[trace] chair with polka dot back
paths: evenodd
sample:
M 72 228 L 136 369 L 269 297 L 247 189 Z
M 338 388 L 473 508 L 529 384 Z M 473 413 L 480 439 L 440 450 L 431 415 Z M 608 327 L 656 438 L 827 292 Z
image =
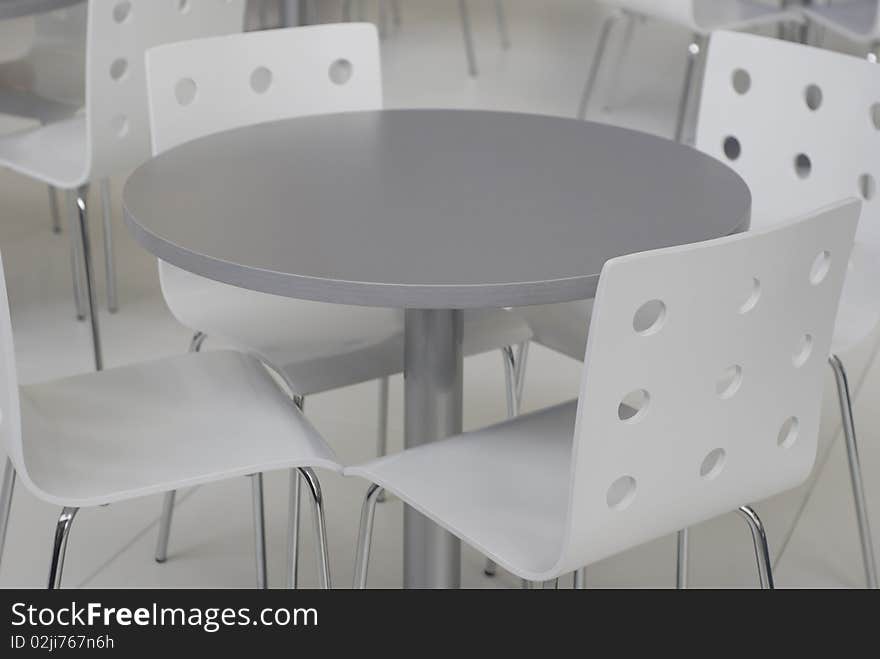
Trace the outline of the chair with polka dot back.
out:
M 868 339 L 880 325 L 880 201 L 876 196 L 880 165 L 880 68 L 862 59 L 805 46 L 755 36 L 723 32 L 713 36 L 709 50 L 696 141 L 697 148 L 728 163 L 744 177 L 753 194 L 753 227 L 769 226 L 779 220 L 849 195 L 862 198 L 864 205 L 830 352 L 830 362 L 836 377 L 860 531 L 867 583 L 877 588 L 877 572 L 861 478 L 849 386 L 840 356 Z
M 78 216 L 79 226 L 73 239 L 80 241 L 79 250 L 83 260 L 84 303 L 91 324 L 95 366 L 100 371 L 103 363 L 97 317 L 90 245 L 87 229 L 88 188 L 90 183 L 125 173 L 149 157 L 150 141 L 144 70 L 144 53 L 147 48 L 163 43 L 218 34 L 237 32 L 242 29 L 244 0 L 88 0 L 86 23 L 86 84 L 84 112 L 0 138 L 0 165 L 70 193 L 74 213 Z M 110 223 L 104 223 L 108 265 L 112 265 Z M 112 286 L 112 277 L 108 275 L 108 286 Z M 109 195 L 103 190 L 106 202 Z
M 706 242 L 619 257 L 608 261 L 602 270 L 590 325 L 579 400 L 344 470 L 371 482 L 362 516 L 355 585 L 364 588 L 376 492 L 385 489 L 532 585 L 576 570 L 576 585 L 584 586 L 582 568 L 609 556 L 739 508 L 752 531 L 762 587 L 774 586 L 768 547 L 762 522 L 748 504 L 796 487 L 808 477 L 816 457 L 826 359 L 861 205 L 853 198 L 778 225 Z

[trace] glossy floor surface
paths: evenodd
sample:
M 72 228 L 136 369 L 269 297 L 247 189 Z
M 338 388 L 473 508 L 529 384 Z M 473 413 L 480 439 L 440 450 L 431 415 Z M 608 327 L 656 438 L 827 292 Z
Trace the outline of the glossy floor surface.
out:
M 583 0 L 506 0 L 512 48 L 501 50 L 491 0 L 470 0 L 480 77 L 468 78 L 455 1 L 403 0 L 403 23 L 382 43 L 387 106 L 392 107 L 451 107 L 484 108 L 573 116 L 604 14 Z M 249 587 L 255 582 L 250 482 L 243 478 L 186 492 L 179 497 L 167 564 L 152 561 L 161 496 L 80 512 L 72 531 L 65 575 L 67 587 Z M 89 328 L 75 321 L 70 291 L 67 230 L 60 237 L 51 233 L 45 187 L 0 170 L 0 239 L 11 301 L 20 379 L 29 383 L 90 369 Z M 814 478 L 803 488 L 768 502 L 755 502 L 768 527 L 779 587 L 861 587 L 863 580 L 857 532 L 832 382 L 829 376 L 820 454 Z M 159 293 L 155 261 L 133 243 L 121 223 L 119 205 L 122 176 L 114 182 L 115 222 L 121 309 L 117 315 L 101 314 L 108 367 L 185 351 L 191 334 L 170 316 Z M 603 112 L 608 76 L 602 77 L 590 118 L 670 136 L 684 68 L 685 32 L 652 23 L 640 28 L 611 109 Z M 306 412 L 347 464 L 367 460 L 375 454 L 377 385 L 370 383 L 309 398 Z M 748 530 L 733 513 L 696 528 L 691 535 L 691 581 L 694 586 L 753 587 L 757 582 Z M 19 488 L 15 496 L 5 556 L 0 571 L 0 586 L 42 587 L 46 580 L 53 527 L 59 511 Z M 880 394 L 880 368 L 871 365 L 875 341 L 846 357 L 856 384 L 863 381 L 856 410 L 869 505 L 874 517 L 875 542 L 880 543 L 880 410 L 873 404 Z M 674 582 L 674 539 L 666 537 L 589 568 L 587 584 L 593 587 L 671 587 Z M 334 585 L 350 587 L 363 482 L 321 473 L 325 490 Z M 503 369 L 498 353 L 467 360 L 465 367 L 465 427 L 474 428 L 504 418 Z M 524 406 L 528 411 L 577 396 L 581 364 L 537 347 L 531 351 Z M 394 588 L 401 586 L 401 505 L 390 500 L 378 508 L 370 586 Z M 273 587 L 284 586 L 287 474 L 269 474 L 266 479 L 269 579 Z M 493 579 L 483 577 L 481 556 L 465 547 L 462 564 L 462 584 L 474 588 L 518 587 L 518 580 L 503 572 Z M 390 451 L 402 448 L 402 381 L 398 376 L 391 384 Z M 309 522 L 301 567 L 304 587 L 318 584 Z M 338 2 L 319 0 L 324 19 L 338 17 Z M 92 222 L 96 249 L 100 244 L 99 215 Z M 368 16 L 375 17 L 375 2 L 365 2 Z

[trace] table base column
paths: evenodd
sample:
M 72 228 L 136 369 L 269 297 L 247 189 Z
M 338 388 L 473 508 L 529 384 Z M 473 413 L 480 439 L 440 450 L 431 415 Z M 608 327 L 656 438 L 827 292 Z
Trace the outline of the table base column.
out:
M 460 433 L 462 428 L 462 356 L 463 315 L 460 310 L 407 310 L 405 321 L 405 447 L 410 448 Z M 460 588 L 460 541 L 406 505 L 404 513 L 404 587 L 409 588 Z

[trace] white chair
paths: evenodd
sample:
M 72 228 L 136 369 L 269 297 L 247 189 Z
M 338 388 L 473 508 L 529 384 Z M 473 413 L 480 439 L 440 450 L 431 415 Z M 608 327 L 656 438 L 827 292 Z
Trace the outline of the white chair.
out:
M 876 143 L 880 134 L 880 73 L 875 65 L 855 57 L 754 36 L 721 33 L 712 38 L 697 133 L 697 148 L 728 163 L 747 180 L 753 195 L 753 227 L 767 226 L 783 211 L 798 213 L 844 195 L 859 195 L 864 201 L 863 215 L 848 272 L 830 354 L 838 388 L 868 587 L 877 588 L 877 571 L 861 479 L 849 387 L 840 355 L 869 338 L 880 325 L 880 201 L 876 197 L 880 168 Z
M 877 0 L 837 0 L 823 5 L 815 2 L 807 4 L 804 8 L 804 13 L 810 24 L 823 28 L 840 35 L 853 42 L 868 47 L 868 57 L 876 64 L 880 42 L 880 7 Z
M 73 191 L 79 224 L 76 238 L 80 241 L 84 275 L 84 300 L 91 325 L 96 368 L 103 367 L 91 262 L 91 250 L 87 229 L 87 195 L 89 183 L 132 168 L 149 157 L 149 130 L 145 94 L 143 54 L 146 49 L 161 43 L 202 36 L 241 31 L 245 0 L 88 0 L 86 60 L 86 100 L 84 113 L 0 138 L 0 165 L 58 188 Z M 108 290 L 111 302 L 115 299 L 111 229 L 109 212 L 104 213 L 105 260 L 108 272 Z M 103 186 L 105 209 L 109 210 L 108 191 Z
M 7 458 L 0 498 L 0 558 L 9 517 L 16 474 L 35 497 L 63 508 L 56 530 L 48 583 L 49 588 L 59 588 L 71 524 L 78 510 L 160 493 L 171 487 L 186 487 L 252 474 L 258 585 L 266 584 L 266 567 L 262 472 L 296 468 L 309 485 L 315 509 L 320 584 L 331 587 L 321 489 L 312 467 L 341 470 L 334 454 L 257 359 L 236 352 L 224 351 L 188 355 L 19 387 L 17 377 L 5 279 L 0 262 L 0 403 L 3 413 L 0 431 Z
M 824 363 L 859 214 L 859 201 L 850 199 L 790 223 L 702 243 L 610 259 L 603 268 L 591 323 L 579 400 L 345 470 L 372 483 L 363 507 L 354 586 L 365 587 L 376 492 L 384 488 L 527 582 L 537 584 L 576 570 L 576 586 L 584 586 L 583 567 L 624 550 L 738 508 L 751 526 L 762 587 L 773 587 L 768 546 L 759 517 L 745 505 L 795 487 L 807 477 L 816 457 Z
M 744 177 L 753 193 L 753 227 L 761 227 L 851 194 L 860 196 L 866 202 L 854 252 L 848 271 L 830 353 L 838 390 L 868 586 L 877 587 L 876 565 L 861 479 L 849 385 L 840 355 L 868 339 L 880 324 L 880 206 L 875 191 L 879 174 L 875 145 L 880 129 L 880 74 L 874 66 L 860 59 L 767 38 L 720 31 L 711 38 L 698 120 L 696 147 L 728 163 Z M 534 330 L 533 340 L 578 359 L 588 339 L 581 320 L 590 316 L 592 301 L 519 310 Z M 686 584 L 686 566 L 679 562 L 680 585 Z
M 586 117 L 612 28 L 621 15 L 625 16 L 628 22 L 626 35 L 618 64 L 623 60 L 631 38 L 637 17 L 653 18 L 678 25 L 690 31 L 693 36 L 688 46 L 685 78 L 679 105 L 674 134 L 676 141 L 682 141 L 693 92 L 695 74 L 702 68 L 706 39 L 713 32 L 720 29 L 735 30 L 746 30 L 768 25 L 782 25 L 803 20 L 798 7 L 787 8 L 758 0 L 599 0 L 603 3 L 619 10 L 608 15 L 603 24 L 590 72 L 584 88 L 577 114 L 582 119 Z M 613 77 L 619 76 L 619 69 Z
M 9 20 L 0 20 L 0 99 L 0 114 L 33 120 L 43 124 L 72 117 L 80 110 L 84 102 L 86 2 L 68 8 Z M 82 321 L 85 317 L 85 311 L 79 291 L 79 256 L 75 240 L 71 240 L 71 259 L 77 315 Z M 61 221 L 56 189 L 48 185 L 48 195 L 53 233 L 61 233 Z M 115 300 L 110 300 L 112 310 L 116 307 Z M 109 294 L 115 292 L 110 283 Z
M 346 23 L 266 31 L 166 45 L 147 52 L 147 82 L 154 154 L 188 141 L 220 131 L 257 123 L 311 114 L 378 109 L 383 105 L 377 30 L 371 25 Z M 385 453 L 388 376 L 403 371 L 403 312 L 399 310 L 338 305 L 292 299 L 238 288 L 201 277 L 160 262 L 159 268 L 163 294 L 174 316 L 196 332 L 190 349 L 198 350 L 205 336 L 216 336 L 256 355 L 278 373 L 301 405 L 306 396 L 374 379 L 380 379 L 379 454 Z M 532 332 L 518 316 L 503 310 L 465 314 L 464 351 L 467 356 L 528 341 Z M 169 491 L 165 504 L 155 558 L 165 561 L 175 494 Z M 508 397 L 511 414 L 515 413 L 516 391 L 512 376 L 514 353 L 510 346 L 503 349 L 508 367 Z M 296 586 L 297 518 L 291 521 L 290 586 Z M 294 502 L 299 498 L 299 478 L 291 479 L 291 496 Z

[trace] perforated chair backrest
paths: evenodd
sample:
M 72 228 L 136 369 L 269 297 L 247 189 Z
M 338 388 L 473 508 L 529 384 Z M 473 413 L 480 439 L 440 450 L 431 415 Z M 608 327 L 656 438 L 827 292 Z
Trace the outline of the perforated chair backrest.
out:
M 154 155 L 183 143 L 221 131 L 264 122 L 313 114 L 380 109 L 382 105 L 382 87 L 378 37 L 374 25 L 349 23 L 271 30 L 170 44 L 152 49 L 147 53 L 147 82 Z M 207 284 L 203 278 L 159 261 L 159 272 L 163 295 L 172 313 L 184 325 L 197 329 L 199 317 L 192 307 Z M 273 297 L 249 291 L 252 296 Z
M 752 227 L 761 226 L 801 214 L 849 196 L 859 196 L 865 201 L 857 241 L 880 248 L 880 200 L 876 195 L 880 172 L 880 68 L 862 59 L 774 39 L 738 33 L 718 32 L 712 36 L 709 48 L 696 137 L 696 147 L 730 165 L 747 181 L 753 196 Z
M 382 87 L 378 40 L 375 27 L 369 24 L 335 24 L 264 31 L 171 44 L 152 49 L 148 54 L 148 81 L 150 114 L 153 133 L 153 153 L 157 154 L 181 143 L 221 131 L 258 123 L 313 114 L 379 109 L 382 105 Z
M 242 31 L 245 0 L 89 0 L 86 63 L 87 140 L 89 151 L 86 180 L 105 177 L 132 168 L 148 158 L 150 153 L 150 141 L 145 78 L 145 51 L 154 46 L 182 40 Z
M 824 377 L 835 316 L 859 215 L 860 202 L 853 198 L 796 221 L 717 240 L 616 258 L 604 266 L 592 315 L 573 447 L 571 501 L 560 571 L 564 572 L 796 486 L 806 478 L 815 460 Z

